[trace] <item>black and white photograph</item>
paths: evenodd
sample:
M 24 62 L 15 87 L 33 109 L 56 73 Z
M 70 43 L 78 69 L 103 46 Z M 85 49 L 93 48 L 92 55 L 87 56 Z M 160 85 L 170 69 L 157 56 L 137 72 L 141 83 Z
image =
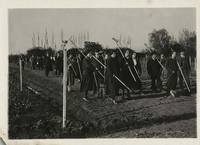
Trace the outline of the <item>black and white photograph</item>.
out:
M 120 138 L 197 138 L 197 85 L 196 81 L 197 67 L 197 52 L 196 7 L 150 8 L 142 8 L 22 8 L 8 8 L 8 139 L 71 139 L 76 138 L 80 139 L 87 138 L 107 139 Z

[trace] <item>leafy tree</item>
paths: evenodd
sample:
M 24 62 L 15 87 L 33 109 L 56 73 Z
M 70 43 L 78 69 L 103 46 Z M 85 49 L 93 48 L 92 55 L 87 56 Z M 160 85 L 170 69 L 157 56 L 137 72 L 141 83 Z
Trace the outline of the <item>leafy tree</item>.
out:
M 44 49 L 43 49 L 40 47 L 34 47 L 34 48 L 27 50 L 27 56 L 29 56 L 29 57 L 33 55 L 36 56 L 41 56 L 45 55 L 45 53 Z
M 86 53 L 90 51 L 94 52 L 97 51 L 101 51 L 103 49 L 101 45 L 102 44 L 96 43 L 98 42 L 93 42 L 85 41 L 84 46 L 84 52 Z
M 31 55 L 42 57 L 40 56 L 45 56 L 47 52 L 50 56 L 52 56 L 56 53 L 55 52 L 52 48 L 48 47 L 50 48 L 46 49 L 39 47 L 34 47 L 34 48 L 27 50 L 27 55 L 28 57 L 33 56 Z
M 162 53 L 166 55 L 169 55 L 171 51 L 170 44 L 171 37 L 166 29 L 162 28 L 164 29 L 157 30 L 155 29 L 150 33 L 149 34 L 149 45 L 150 45 L 149 47 L 154 49 L 154 51 L 156 51 L 158 53 Z

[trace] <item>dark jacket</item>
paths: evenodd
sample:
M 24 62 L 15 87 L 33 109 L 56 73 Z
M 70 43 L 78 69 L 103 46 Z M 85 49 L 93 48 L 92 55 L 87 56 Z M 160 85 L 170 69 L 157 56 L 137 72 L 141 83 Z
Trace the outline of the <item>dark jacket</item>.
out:
M 116 58 L 112 58 L 112 57 L 108 59 L 107 62 L 107 67 L 105 76 L 106 90 L 107 94 L 111 95 L 112 97 L 116 95 L 118 91 L 119 85 L 119 84 L 115 78 L 112 76 L 115 75 L 118 77 L 119 77 L 119 73 L 120 69 L 118 59 Z
M 46 57 L 45 60 L 45 69 L 50 70 L 52 70 L 52 59 L 51 61 L 50 57 Z
M 191 67 L 189 62 L 189 58 L 187 57 L 183 58 L 181 56 L 178 60 L 179 63 L 183 72 L 183 73 L 187 73 L 187 74 L 191 71 Z
M 92 58 L 92 63 L 95 70 L 94 73 L 95 71 L 95 76 L 98 84 L 101 82 L 103 82 L 103 77 L 100 75 L 103 75 L 103 66 L 95 59 L 98 59 L 103 65 L 103 61 L 99 58 L 94 59 L 96 58 Z
M 168 74 L 169 77 L 173 72 L 176 73 L 177 73 L 178 69 L 177 61 L 178 60 L 174 59 L 171 58 L 167 60 L 166 65 L 167 70 Z
M 168 77 L 166 85 L 168 90 L 169 91 L 173 89 L 176 89 L 177 81 L 177 73 L 178 69 L 177 60 L 175 59 L 170 58 L 169 60 L 168 58 L 166 65 Z
M 92 64 L 92 59 L 87 57 L 86 56 L 83 60 L 82 67 L 83 74 L 82 72 L 83 77 L 81 81 L 81 88 L 80 86 L 81 91 L 84 91 L 93 90 L 95 86 L 94 78 L 93 73 L 95 70 L 94 66 Z
M 131 71 L 132 73 L 136 79 L 136 76 L 134 72 L 133 65 L 131 61 L 131 58 L 128 58 L 126 57 L 121 65 L 121 72 L 120 74 L 123 81 L 127 86 L 131 88 L 134 84 L 135 80 L 134 81 L 132 74 L 131 76 Z M 129 69 L 130 67 L 130 71 Z
M 150 58 L 147 63 L 147 68 L 148 74 L 149 74 L 151 78 L 155 78 L 160 77 L 161 73 L 161 67 L 157 60 L 156 59 L 154 60 L 151 58 Z

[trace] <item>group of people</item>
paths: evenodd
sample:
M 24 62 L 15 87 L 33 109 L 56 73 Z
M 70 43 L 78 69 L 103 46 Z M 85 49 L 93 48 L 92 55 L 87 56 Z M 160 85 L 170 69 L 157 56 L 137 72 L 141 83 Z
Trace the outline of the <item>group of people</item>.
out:
M 96 52 L 95 53 L 89 52 L 85 55 L 80 53 L 78 56 L 69 55 L 67 62 L 68 66 L 67 71 L 67 77 L 68 91 L 71 91 L 71 89 L 74 84 L 74 79 L 77 78 L 80 80 L 80 91 L 85 93 L 83 99 L 87 101 L 89 100 L 88 96 L 88 92 L 92 91 L 95 96 L 100 97 L 102 96 L 102 92 L 106 96 L 110 97 L 114 100 L 116 95 L 127 96 L 123 99 L 129 99 L 131 93 L 143 93 L 143 88 L 141 80 L 141 76 L 142 72 L 140 61 L 138 57 L 136 52 L 131 52 L 127 49 L 125 53 L 120 54 L 118 50 L 115 50 L 110 53 Z M 190 67 L 189 59 L 185 56 L 184 51 L 180 52 L 180 56 L 177 56 L 177 52 L 174 51 L 169 58 L 165 58 L 163 54 L 159 55 L 153 52 L 147 62 L 147 71 L 151 79 L 151 88 L 153 92 L 159 92 L 164 89 L 173 96 L 175 96 L 175 92 L 178 80 L 179 80 L 179 85 L 181 89 L 184 89 L 186 83 L 190 88 L 190 83 L 189 76 L 191 68 Z M 163 86 L 162 80 L 163 71 L 167 72 L 167 80 L 165 86 Z
M 80 91 L 84 93 L 83 99 L 87 101 L 89 100 L 88 96 L 88 92 L 92 91 L 94 96 L 99 97 L 108 96 L 114 100 L 116 96 L 120 95 L 125 99 L 129 99 L 131 93 L 138 93 L 143 94 L 144 87 L 141 80 L 142 69 L 139 57 L 138 57 L 136 52 L 128 50 L 124 52 L 118 50 L 113 50 L 108 53 L 104 53 L 103 51 L 97 52 L 88 52 L 86 55 L 81 52 L 77 54 L 69 54 L 67 57 L 67 87 L 69 93 L 72 89 L 76 78 L 80 84 Z M 189 60 L 186 56 L 184 51 L 180 52 L 179 55 L 174 50 L 170 56 L 166 58 L 163 53 L 159 55 L 153 51 L 147 61 L 147 71 L 149 76 L 151 80 L 151 88 L 152 92 L 160 92 L 165 89 L 172 97 L 176 95 L 177 82 L 179 82 L 179 86 L 183 91 L 186 86 L 188 91 L 190 91 L 190 81 L 189 77 L 191 69 Z M 47 53 L 46 56 L 38 57 L 31 56 L 29 59 L 31 69 L 35 69 L 37 68 L 45 71 L 45 75 L 48 76 L 50 71 L 52 71 L 54 66 L 56 76 L 57 75 L 61 75 L 63 72 L 63 57 L 59 52 L 53 57 Z M 24 68 L 25 61 L 22 61 L 23 67 Z M 164 80 L 167 83 L 163 83 Z
M 80 91 L 84 93 L 84 100 L 88 100 L 88 92 L 93 90 L 93 94 L 97 97 L 102 97 L 102 95 L 107 95 L 114 99 L 115 96 L 120 94 L 120 89 L 123 97 L 126 93 L 129 98 L 131 92 L 136 89 L 142 91 L 140 76 L 141 74 L 141 67 L 140 62 L 136 56 L 136 51 L 132 54 L 127 50 L 123 59 L 113 51 L 114 52 L 104 54 L 103 52 L 88 52 L 86 55 L 81 53 L 76 57 L 72 55 L 69 55 L 67 61 L 67 79 L 68 91 L 71 91 L 71 89 L 74 84 L 76 78 L 80 79 Z M 131 70 L 132 74 L 129 73 L 129 69 Z M 132 76 L 135 76 L 133 80 Z M 128 65 L 130 67 L 128 70 Z
M 48 78 L 49 75 L 49 72 L 54 70 L 55 68 L 55 74 L 57 75 L 61 75 L 63 72 L 63 58 L 61 54 L 57 52 L 55 56 L 50 56 L 48 52 L 46 55 L 40 56 L 30 55 L 32 56 L 25 58 L 25 56 L 22 60 L 23 64 L 27 64 L 27 67 L 28 65 L 30 69 L 35 70 L 45 70 L 45 74 Z
M 184 51 L 180 52 L 180 56 L 177 56 L 177 52 L 173 51 L 171 55 L 168 59 L 164 59 L 166 58 L 162 56 L 164 55 L 162 54 L 159 61 L 155 53 L 153 53 L 151 58 L 147 63 L 147 67 L 148 73 L 152 81 L 152 83 L 151 87 L 152 91 L 161 91 L 163 88 L 162 84 L 161 77 L 163 71 L 167 71 L 167 75 L 166 88 L 167 93 L 172 94 L 170 95 L 175 96 L 175 90 L 177 85 L 178 79 L 179 81 L 179 85 L 182 91 L 183 89 L 184 91 L 184 84 L 189 86 L 189 93 L 190 91 L 190 82 L 189 77 L 191 69 L 190 63 L 188 57 L 186 57 Z M 185 82 L 183 81 L 185 78 Z

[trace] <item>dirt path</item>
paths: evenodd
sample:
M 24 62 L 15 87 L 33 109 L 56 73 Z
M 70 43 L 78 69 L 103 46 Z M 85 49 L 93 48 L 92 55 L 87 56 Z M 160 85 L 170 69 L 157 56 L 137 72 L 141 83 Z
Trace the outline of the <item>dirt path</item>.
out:
M 105 138 L 144 138 L 173 138 L 186 138 L 184 137 L 196 138 L 197 131 L 196 128 L 196 119 L 185 119 L 187 120 L 174 121 L 174 122 L 158 124 L 155 124 L 151 126 L 145 127 L 138 129 L 130 129 L 126 131 L 123 131 L 110 134 L 103 136 L 100 137 Z

